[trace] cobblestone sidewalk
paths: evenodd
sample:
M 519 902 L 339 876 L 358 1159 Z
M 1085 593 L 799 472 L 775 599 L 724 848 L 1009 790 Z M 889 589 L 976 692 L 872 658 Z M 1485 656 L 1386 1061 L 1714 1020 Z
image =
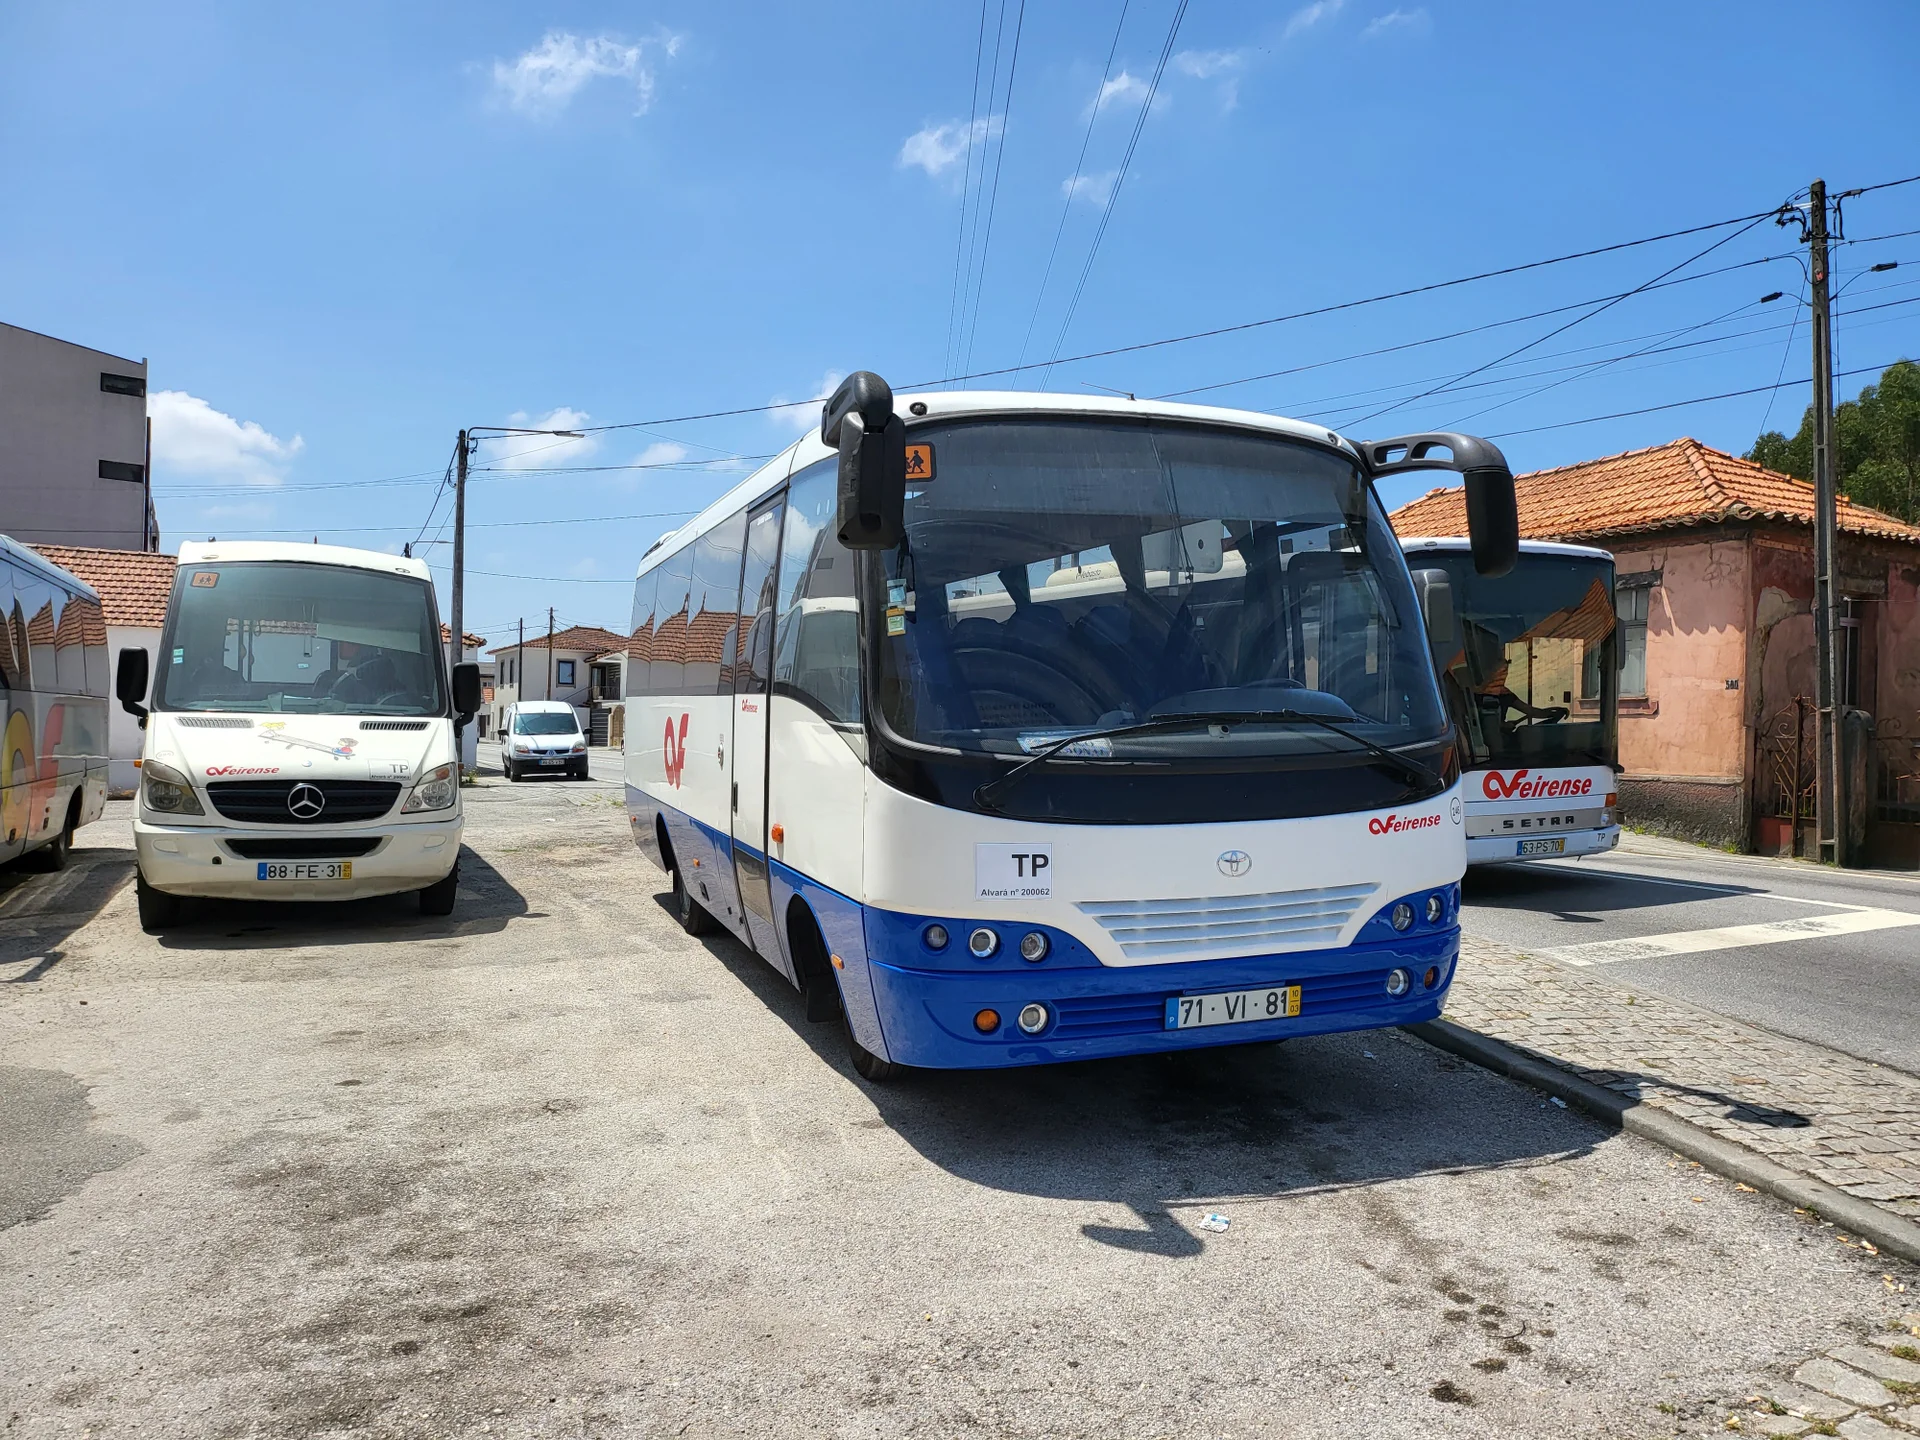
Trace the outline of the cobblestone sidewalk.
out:
M 1445 1018 L 1533 1054 L 1644 1104 L 1658 1107 L 1721 1137 L 1907 1219 L 1920 1219 L 1920 1079 L 1843 1055 L 1505 946 L 1467 938 Z
M 1920 1426 L 1920 1326 L 1920 1312 L 1903 1315 L 1887 1332 L 1869 1335 L 1867 1345 L 1845 1345 L 1804 1362 L 1795 1371 L 1791 1383 L 1776 1384 L 1720 1408 L 1725 1417 L 1720 1426 L 1726 1431 L 1774 1436 L 1837 1435 L 1846 1440 L 1911 1440 L 1910 1432 Z

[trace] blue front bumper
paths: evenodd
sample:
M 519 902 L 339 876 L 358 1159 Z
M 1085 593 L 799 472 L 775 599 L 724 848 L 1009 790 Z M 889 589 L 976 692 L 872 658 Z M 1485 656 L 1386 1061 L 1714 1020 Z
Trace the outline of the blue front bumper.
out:
M 1078 965 L 925 969 L 887 963 L 888 945 L 870 945 L 867 968 L 889 1059 L 902 1064 L 935 1068 L 982 1068 L 1068 1061 L 1256 1042 L 1304 1035 L 1405 1025 L 1439 1017 L 1459 953 L 1459 926 L 1452 924 L 1414 935 L 1326 950 L 1224 960 L 1130 967 Z M 1175 996 L 1293 984 L 1301 986 L 1299 1016 L 1182 1030 L 1165 1029 L 1167 1001 Z M 1018 1030 L 1014 1019 L 1025 1005 L 1037 1002 L 1048 1007 L 1049 1023 L 1031 1037 Z M 1407 995 L 1388 996 L 1387 977 L 1398 967 L 1414 977 Z M 989 1034 L 976 1029 L 975 1016 L 990 1008 L 1001 1021 Z

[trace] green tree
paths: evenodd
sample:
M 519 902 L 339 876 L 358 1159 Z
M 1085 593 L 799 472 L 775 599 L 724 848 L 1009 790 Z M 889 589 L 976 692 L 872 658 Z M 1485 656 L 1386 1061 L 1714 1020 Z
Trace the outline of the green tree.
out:
M 1904 359 L 1885 370 L 1877 383 L 1863 387 L 1857 399 L 1841 403 L 1834 412 L 1838 487 L 1848 498 L 1914 523 L 1920 523 L 1920 365 Z M 1812 406 L 1808 407 L 1797 432 L 1790 437 L 1776 430 L 1761 434 L 1745 457 L 1771 469 L 1810 480 L 1812 476 Z

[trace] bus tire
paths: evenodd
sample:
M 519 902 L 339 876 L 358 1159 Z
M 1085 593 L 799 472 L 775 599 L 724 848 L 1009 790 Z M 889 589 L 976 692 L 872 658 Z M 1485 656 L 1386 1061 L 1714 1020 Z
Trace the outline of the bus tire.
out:
M 717 923 L 710 914 L 693 896 L 683 876 L 681 868 L 676 864 L 671 870 L 674 913 L 682 929 L 687 935 L 697 937 L 713 933 L 718 929 Z
M 45 871 L 63 871 L 70 863 L 73 837 L 78 824 L 80 796 L 76 794 L 69 808 L 61 830 L 37 851 L 38 866 Z
M 847 1038 L 850 1056 L 854 1069 L 864 1079 L 873 1084 L 883 1084 L 897 1079 L 905 1073 L 907 1067 L 885 1060 L 863 1047 L 854 1036 L 849 1022 L 847 1029 Z
M 451 914 L 456 902 L 459 874 L 457 860 L 455 866 L 440 880 L 416 892 L 421 914 L 428 916 L 445 916 Z
M 155 889 L 148 884 L 143 875 L 136 870 L 136 901 L 139 921 L 142 931 L 148 934 L 158 934 L 178 922 L 183 907 L 180 897 Z
M 840 1018 L 845 1032 L 851 1063 L 857 1074 L 870 1083 L 881 1084 L 900 1078 L 908 1067 L 893 1063 L 866 1049 L 855 1036 L 844 1010 L 827 946 L 810 909 L 796 897 L 790 904 L 788 915 L 789 946 L 798 971 L 807 1020 L 817 1022 Z

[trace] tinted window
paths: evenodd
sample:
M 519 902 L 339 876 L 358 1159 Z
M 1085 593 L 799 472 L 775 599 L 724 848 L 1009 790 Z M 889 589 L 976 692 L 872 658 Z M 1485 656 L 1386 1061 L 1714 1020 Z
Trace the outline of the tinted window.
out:
M 655 624 L 654 605 L 659 586 L 659 574 L 655 569 L 639 577 L 636 583 L 627 650 L 626 691 L 629 696 L 643 696 L 650 693 L 649 669 L 652 657 Z
M 787 506 L 779 572 L 774 673 L 776 692 L 805 700 L 832 720 L 858 724 L 861 718 L 858 660 L 858 615 L 855 584 L 855 556 L 840 545 L 834 532 L 836 501 L 836 460 L 828 459 L 807 468 L 792 480 Z
M 440 678 L 441 646 L 429 586 L 411 577 L 356 568 L 294 563 L 223 563 L 182 566 L 170 605 L 154 701 L 156 708 L 335 714 L 435 715 L 445 711 Z
M 512 733 L 520 735 L 570 735 L 578 732 L 578 723 L 574 715 L 555 712 L 517 713 L 513 722 Z
M 696 695 L 732 693 L 731 658 L 739 615 L 739 590 L 745 529 L 745 512 L 727 518 L 700 538 L 695 545 L 685 672 L 683 680 L 684 693 Z
M 656 695 L 675 695 L 683 692 L 685 659 L 688 639 L 688 608 L 691 585 L 692 547 L 687 547 L 666 558 L 657 569 L 659 580 L 655 611 L 656 627 L 650 671 L 649 693 Z

